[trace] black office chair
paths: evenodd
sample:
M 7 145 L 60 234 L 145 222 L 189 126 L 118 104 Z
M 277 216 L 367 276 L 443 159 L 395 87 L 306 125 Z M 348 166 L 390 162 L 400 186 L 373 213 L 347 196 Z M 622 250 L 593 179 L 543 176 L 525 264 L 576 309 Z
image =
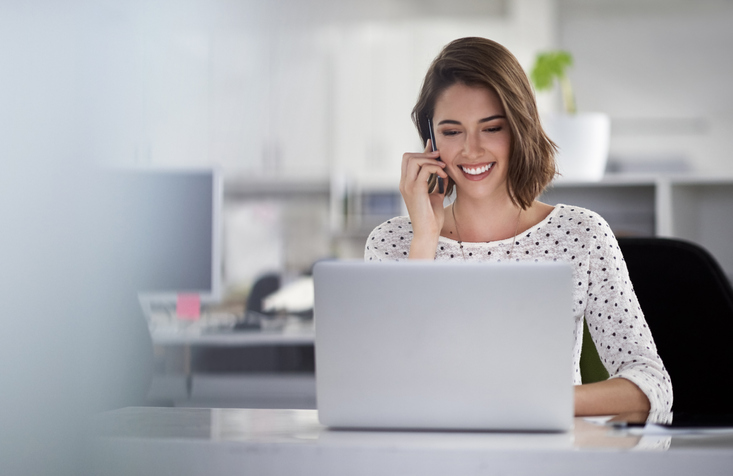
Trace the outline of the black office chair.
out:
M 697 412 L 730 413 L 731 398 L 728 381 L 733 374 L 733 354 L 730 349 L 733 332 L 733 290 L 728 279 L 713 256 L 699 245 L 675 239 L 655 238 L 620 238 L 618 241 L 640 304 L 673 384 L 675 412 Z
M 235 325 L 235 330 L 242 330 L 259 329 L 261 326 L 261 318 L 268 313 L 263 312 L 263 299 L 278 290 L 281 285 L 281 278 L 279 274 L 275 273 L 267 273 L 257 278 L 247 298 L 245 305 L 245 312 L 244 319 L 239 322 Z

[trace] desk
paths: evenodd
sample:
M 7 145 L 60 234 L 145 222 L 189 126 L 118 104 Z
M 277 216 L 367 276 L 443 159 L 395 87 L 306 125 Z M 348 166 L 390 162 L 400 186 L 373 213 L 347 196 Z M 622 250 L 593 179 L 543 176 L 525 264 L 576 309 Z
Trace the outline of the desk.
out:
M 268 329 L 238 330 L 214 327 L 198 322 L 169 322 L 164 325 L 151 326 L 151 335 L 157 355 L 165 372 L 154 375 L 149 397 L 153 401 L 173 401 L 176 405 L 211 406 L 244 406 L 248 407 L 271 406 L 282 408 L 315 408 L 315 379 L 309 359 L 301 360 L 302 356 L 297 347 L 312 347 L 315 339 L 313 322 L 295 318 L 281 319 L 278 325 Z M 193 365 L 193 353 L 214 350 L 230 355 L 246 348 L 254 349 L 257 353 L 246 353 L 253 368 L 238 369 L 222 372 L 215 369 L 212 374 Z M 278 367 L 281 357 L 286 364 Z
M 202 326 L 197 322 L 182 324 L 162 326 L 151 326 L 150 332 L 154 345 L 168 346 L 173 345 L 231 347 L 266 345 L 313 345 L 315 338 L 314 326 L 312 321 L 304 321 L 298 318 L 290 318 L 281 325 L 270 330 L 266 329 L 241 330 L 209 328 Z
M 506 474 L 521 475 L 666 475 L 730 475 L 733 470 L 733 435 L 680 436 L 665 440 L 651 440 L 576 419 L 574 431 L 567 433 L 415 432 L 381 431 L 347 431 L 329 430 L 318 423 L 316 410 L 195 409 L 191 408 L 127 408 L 99 415 L 95 423 L 96 438 L 92 452 L 93 474 L 126 475 L 130 474 L 219 475 L 243 474 L 260 475 L 442 475 Z

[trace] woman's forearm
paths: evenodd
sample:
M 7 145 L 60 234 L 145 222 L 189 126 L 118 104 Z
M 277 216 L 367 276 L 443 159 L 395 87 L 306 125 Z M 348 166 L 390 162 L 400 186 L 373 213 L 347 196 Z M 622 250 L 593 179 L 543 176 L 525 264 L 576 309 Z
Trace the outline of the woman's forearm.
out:
M 438 242 L 438 235 L 431 237 L 419 237 L 417 236 L 413 237 L 411 244 L 408 259 L 415 259 L 434 260 Z
M 605 381 L 589 384 L 575 386 L 575 416 L 610 415 L 635 411 L 650 411 L 650 403 L 645 394 L 632 382 L 623 378 L 613 378 Z

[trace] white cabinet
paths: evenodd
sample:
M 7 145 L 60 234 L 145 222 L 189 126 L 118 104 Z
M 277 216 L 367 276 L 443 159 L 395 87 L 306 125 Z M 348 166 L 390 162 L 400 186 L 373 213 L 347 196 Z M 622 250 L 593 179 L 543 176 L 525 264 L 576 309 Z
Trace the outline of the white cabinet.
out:
M 135 53 L 140 71 L 131 76 L 140 77 L 139 140 L 136 163 L 162 166 L 217 166 L 229 172 L 268 178 L 292 177 L 327 178 L 329 171 L 330 117 L 331 113 L 329 47 L 316 28 L 282 23 L 269 9 L 249 12 L 246 6 L 218 1 L 200 4 L 200 10 L 191 5 L 176 9 L 177 17 L 170 22 L 164 11 L 145 6 Z

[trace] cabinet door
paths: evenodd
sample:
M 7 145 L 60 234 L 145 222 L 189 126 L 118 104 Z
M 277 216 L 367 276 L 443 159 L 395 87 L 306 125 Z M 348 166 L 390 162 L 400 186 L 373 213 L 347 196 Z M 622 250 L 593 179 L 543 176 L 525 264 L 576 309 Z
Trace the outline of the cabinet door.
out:
M 269 103 L 272 87 L 269 75 L 271 67 L 270 42 L 265 30 L 250 27 L 246 29 L 226 29 L 212 34 L 210 80 L 210 108 L 209 112 L 210 132 L 209 144 L 210 162 L 223 168 L 247 172 L 259 172 L 268 167 L 267 161 L 271 147 L 269 139 L 270 108 Z
M 383 24 L 377 25 L 362 24 L 348 30 L 344 29 L 338 31 L 334 47 L 334 94 L 333 145 L 335 166 L 351 177 L 356 177 L 360 180 L 379 180 L 393 183 L 396 188 L 399 181 L 402 153 L 420 148 L 420 142 L 409 118 L 421 83 L 415 81 L 414 35 L 411 26 Z
M 266 154 L 265 171 L 284 177 L 303 178 L 328 178 L 330 153 L 328 144 L 330 139 L 330 119 L 332 112 L 332 101 L 329 89 L 330 82 L 328 56 L 328 45 L 318 30 L 310 28 L 283 29 L 272 37 L 269 99 L 267 110 L 269 114 L 269 129 Z
M 210 37 L 198 28 L 165 28 L 157 24 L 144 31 L 140 55 L 142 59 L 144 80 L 143 107 L 144 136 L 141 140 L 146 161 L 155 165 L 186 166 L 208 165 L 209 159 L 209 83 Z

